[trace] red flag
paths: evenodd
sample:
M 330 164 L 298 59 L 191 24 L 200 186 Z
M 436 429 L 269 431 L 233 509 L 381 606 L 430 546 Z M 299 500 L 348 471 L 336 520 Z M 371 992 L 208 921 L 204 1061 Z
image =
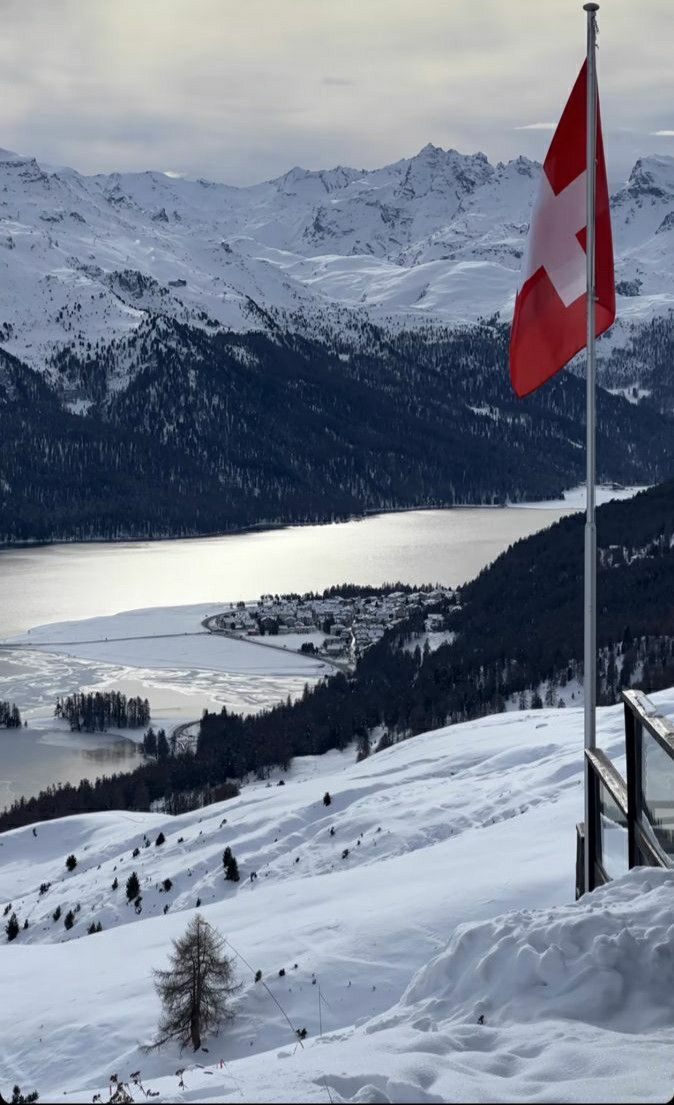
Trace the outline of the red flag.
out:
M 585 240 L 587 223 L 586 204 L 586 108 L 587 66 L 584 62 L 565 108 L 544 162 L 538 194 L 533 207 L 520 287 L 516 300 L 510 343 L 510 363 L 512 384 L 519 397 L 525 396 L 543 384 L 587 344 Z M 615 296 L 613 254 L 608 189 L 597 97 L 595 236 L 596 336 L 608 329 L 615 319 Z

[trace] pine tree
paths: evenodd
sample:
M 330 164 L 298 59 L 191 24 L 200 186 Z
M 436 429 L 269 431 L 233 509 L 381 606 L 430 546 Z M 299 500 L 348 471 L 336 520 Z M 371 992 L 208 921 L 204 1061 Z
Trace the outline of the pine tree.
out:
M 165 837 L 161 830 L 157 837 L 155 842 L 155 846 L 160 846 L 164 844 L 165 842 Z
M 240 877 L 237 860 L 229 848 L 226 848 L 223 859 L 225 870 L 225 880 L 235 882 L 239 881 Z
M 357 736 L 357 753 L 356 762 L 361 762 L 370 755 L 370 744 L 367 731 L 361 730 Z
M 157 1047 L 169 1040 L 175 1040 L 182 1046 L 191 1045 L 196 1052 L 201 1046 L 202 1034 L 216 1030 L 221 1022 L 232 1017 L 230 998 L 239 988 L 234 982 L 231 961 L 224 952 L 224 941 L 220 934 L 198 913 L 190 922 L 183 936 L 173 942 L 174 949 L 167 969 L 154 971 L 155 986 L 162 1003 L 162 1013 L 158 1028 L 159 1037 L 153 1046 Z
M 6 934 L 8 942 L 12 942 L 18 935 L 19 931 L 19 923 L 16 915 L 13 911 L 5 927 Z
M 71 872 L 74 870 L 77 865 L 77 860 L 74 854 L 70 854 L 66 859 L 65 864 L 68 871 Z
M 64 926 L 66 930 L 70 930 L 73 927 L 75 919 L 75 915 L 71 909 L 66 915 L 64 919 Z
M 323 798 L 323 803 L 326 807 L 330 805 L 332 801 L 330 793 L 326 791 Z
M 143 748 L 144 754 L 148 757 L 156 758 L 157 754 L 157 737 L 152 727 L 150 727 L 145 735 L 143 739 Z
M 32 1105 L 39 1100 L 39 1094 L 35 1091 L 25 1095 L 21 1093 L 20 1087 L 16 1084 L 13 1088 L 12 1096 L 10 1105 Z
M 140 890 L 140 885 L 138 877 L 134 870 L 127 880 L 126 885 L 126 895 L 128 901 L 133 901 L 139 896 Z

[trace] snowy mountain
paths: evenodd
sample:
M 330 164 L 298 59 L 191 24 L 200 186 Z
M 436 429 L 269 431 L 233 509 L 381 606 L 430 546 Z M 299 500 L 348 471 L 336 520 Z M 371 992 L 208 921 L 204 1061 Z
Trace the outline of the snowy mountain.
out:
M 245 525 L 327 520 L 369 510 L 556 497 L 582 479 L 584 398 L 570 372 L 523 404 L 514 399 L 507 378 L 507 328 L 539 166 L 523 158 L 493 167 L 482 154 L 467 156 L 428 145 L 416 156 L 370 172 L 344 168 L 312 173 L 297 167 L 278 179 L 245 189 L 153 172 L 89 177 L 0 151 L 0 410 L 5 428 L 0 451 L 0 540 L 121 538 L 220 532 Z M 672 476 L 674 398 L 669 365 L 674 354 L 674 159 L 645 157 L 613 200 L 621 319 L 602 343 L 601 382 L 617 396 L 600 396 L 600 479 L 630 484 L 652 483 Z
M 467 324 L 496 315 L 509 319 L 539 166 L 523 157 L 493 167 L 483 154 L 466 155 L 428 145 L 415 156 L 370 172 L 341 167 L 316 173 L 296 167 L 275 180 L 244 189 L 155 172 L 84 176 L 71 169 L 53 169 L 7 151 L 0 151 L 0 269 L 3 291 L 0 331 L 4 348 L 42 371 L 56 350 L 65 348 L 84 357 L 117 342 L 112 390 L 125 387 L 124 338 L 156 314 L 213 330 L 223 327 L 245 330 L 271 327 L 272 317 L 307 328 L 344 327 L 344 311 L 398 328 L 422 324 Z M 621 320 L 612 342 L 624 342 L 630 324 L 648 320 L 674 306 L 674 158 L 654 156 L 640 159 L 612 202 Z
M 532 1101 L 663 1101 L 672 1092 L 671 937 L 674 921 L 672 872 L 644 868 L 573 904 L 575 822 L 581 817 L 582 710 L 569 708 L 504 714 L 420 735 L 354 764 L 354 751 L 296 760 L 280 787 L 277 778 L 245 788 L 240 797 L 181 816 L 120 812 L 76 816 L 8 832 L 0 836 L 0 900 L 12 906 L 21 928 L 14 942 L 0 944 L 3 1001 L 0 1010 L 0 1067 L 3 1094 L 14 1082 L 48 1100 L 89 1101 L 96 1092 L 106 1101 L 111 1072 L 126 1082 L 138 1070 L 143 1087 L 130 1086 L 135 1101 L 149 1090 L 161 1101 Z M 202 915 L 226 936 L 241 986 L 233 1019 L 195 1055 L 167 1045 L 147 1056 L 140 1047 L 153 1038 L 159 1009 L 151 977 L 201 902 Z M 599 744 L 619 762 L 623 747 L 622 707 L 599 710 Z M 229 845 L 238 859 L 241 882 L 225 882 L 221 854 Z M 138 909 L 126 901 L 125 881 L 135 870 L 143 897 Z M 674 700 L 670 691 L 655 696 L 660 711 L 673 714 Z M 71 852 L 78 862 L 70 872 L 64 862 Z

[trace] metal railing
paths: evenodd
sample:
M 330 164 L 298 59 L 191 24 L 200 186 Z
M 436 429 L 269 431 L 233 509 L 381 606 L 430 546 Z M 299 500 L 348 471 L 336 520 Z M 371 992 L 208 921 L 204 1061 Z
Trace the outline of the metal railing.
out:
M 635 866 L 674 867 L 674 725 L 658 714 L 657 709 L 641 691 L 626 690 L 622 692 L 625 714 L 625 741 L 626 775 L 625 780 L 603 751 L 598 749 L 585 751 L 590 776 L 588 824 L 577 824 L 576 897 L 619 876 Z M 586 847 L 590 850 L 590 886 L 585 888 L 584 857 Z

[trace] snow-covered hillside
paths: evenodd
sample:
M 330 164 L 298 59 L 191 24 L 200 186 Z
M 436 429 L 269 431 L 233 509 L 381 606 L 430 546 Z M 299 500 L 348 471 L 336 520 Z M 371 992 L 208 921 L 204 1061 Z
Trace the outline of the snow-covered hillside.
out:
M 85 359 L 115 344 L 109 387 L 113 390 L 126 386 L 124 340 L 152 315 L 162 314 L 196 326 L 258 329 L 274 325 L 269 313 L 310 326 L 347 326 L 349 317 L 370 319 L 392 326 L 426 323 L 461 324 L 499 313 L 506 321 L 511 313 L 531 204 L 541 166 L 522 157 L 493 167 L 483 154 L 467 155 L 429 145 L 413 157 L 371 172 L 340 168 L 315 173 L 297 167 L 278 179 L 245 189 L 153 172 L 86 177 L 71 169 L 43 167 L 34 159 L 0 150 L 0 271 L 3 288 L 0 340 L 5 348 L 42 371 L 56 350 L 66 349 Z M 613 341 L 624 340 L 630 323 L 646 320 L 674 306 L 674 158 L 654 156 L 638 160 L 626 185 L 613 197 L 620 321 Z
M 647 869 L 573 904 L 575 822 L 581 817 L 582 712 L 567 708 L 500 715 L 418 736 L 354 765 L 352 751 L 296 762 L 284 779 L 251 785 L 236 799 L 173 819 L 161 814 L 107 813 L 69 818 L 0 836 L 0 901 L 11 902 L 22 928 L 14 943 L 1 945 L 0 1074 L 4 1084 L 39 1090 L 44 1100 L 90 1101 L 95 1092 L 107 1099 L 108 1075 L 140 1072 L 144 1088 L 169 1101 L 597 1101 L 664 1100 L 672 1093 L 674 873 Z M 166 1047 L 147 1056 L 139 1047 L 153 1037 L 158 1011 L 150 970 L 166 963 L 171 940 L 183 932 L 198 907 L 229 939 L 241 983 L 234 1020 L 196 1056 Z M 622 707 L 599 711 L 599 743 L 616 759 L 622 754 Z M 230 845 L 243 875 L 238 885 L 224 882 L 221 853 Z M 142 912 L 127 904 L 123 885 L 133 870 L 141 880 Z M 674 713 L 674 693 L 653 696 L 663 712 Z M 62 918 L 72 908 L 76 924 L 66 932 Z M 71 874 L 63 862 L 71 851 L 79 861 Z M 104 931 L 87 936 L 88 926 L 100 922 Z M 301 1046 L 294 1031 L 305 1028 L 308 1035 Z M 184 1067 L 184 1090 L 173 1072 Z

